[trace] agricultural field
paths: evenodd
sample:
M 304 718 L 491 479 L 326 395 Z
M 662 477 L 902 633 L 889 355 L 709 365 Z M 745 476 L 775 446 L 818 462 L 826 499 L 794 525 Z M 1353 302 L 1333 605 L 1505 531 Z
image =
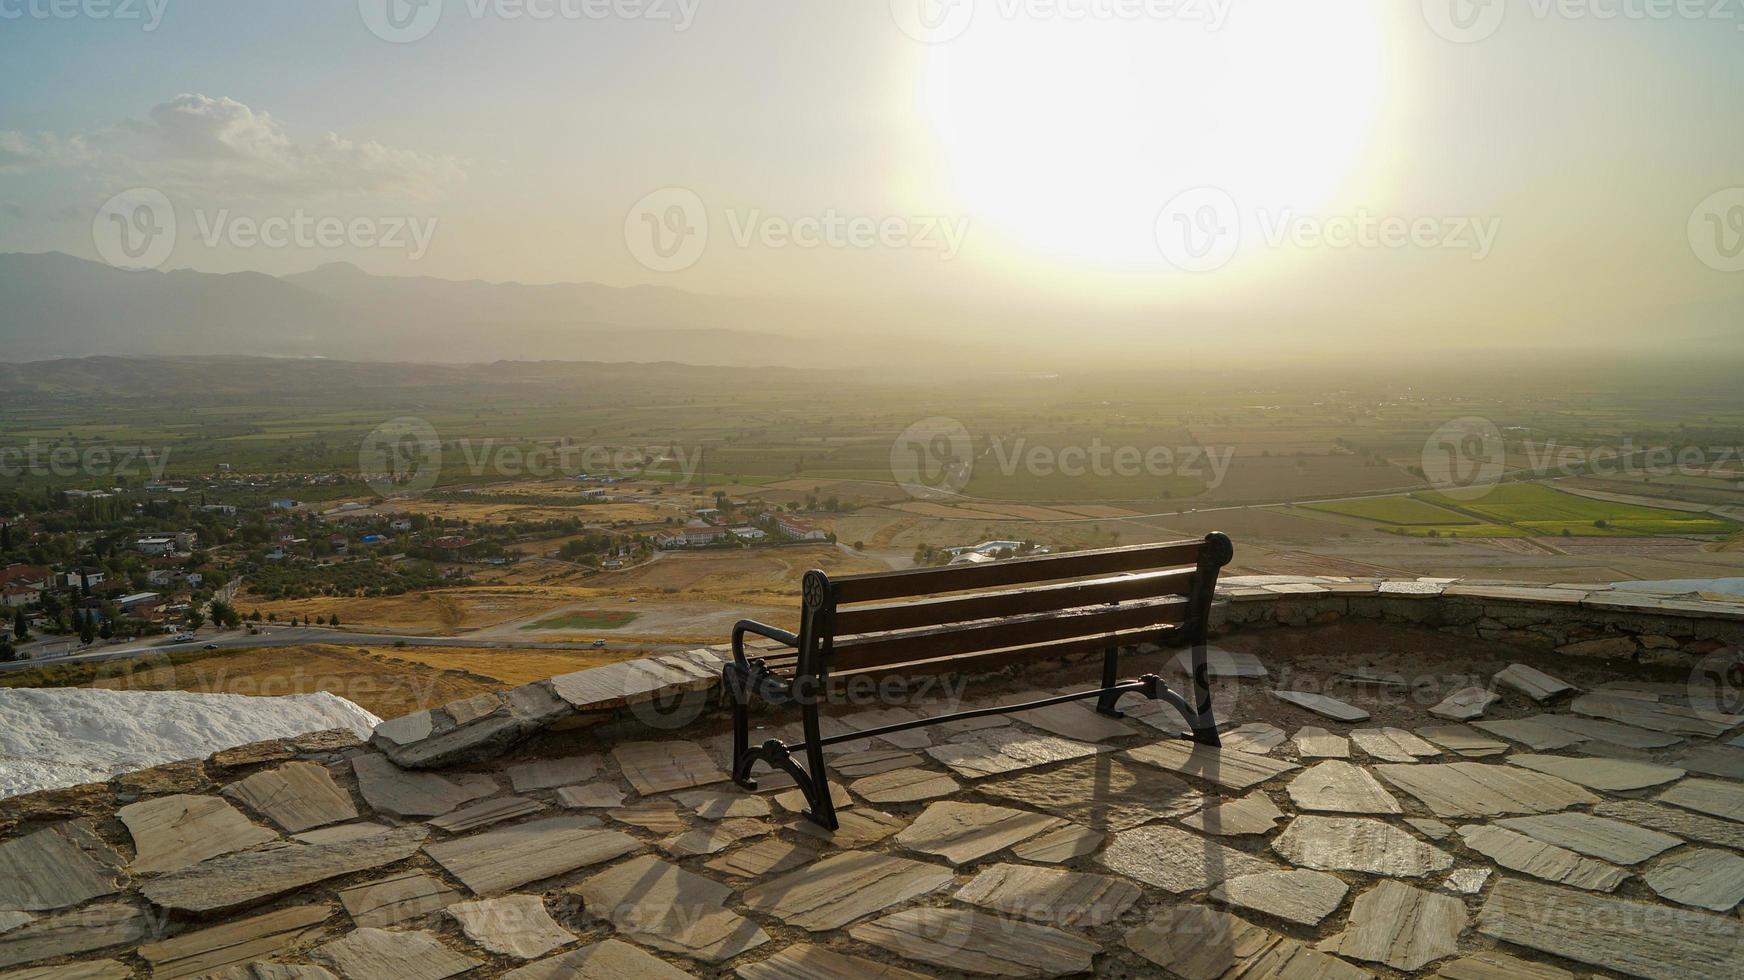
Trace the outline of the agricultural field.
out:
M 1537 484 L 1500 484 L 1476 500 L 1464 500 L 1434 491 L 1418 495 L 1422 500 L 1475 515 L 1535 535 L 1624 536 L 1697 535 L 1729 535 L 1742 529 L 1738 523 L 1709 515 L 1580 497 Z
M 424 635 L 450 635 L 536 614 L 553 605 L 547 588 L 470 587 L 441 589 L 382 597 L 320 596 L 297 599 L 266 599 L 246 592 L 237 598 L 236 607 L 246 616 L 258 610 L 263 617 L 273 616 L 279 621 L 314 618 L 324 622 L 336 614 L 342 626 Z
M 1304 505 L 1309 509 L 1393 525 L 1420 525 L 1437 526 L 1479 524 L 1479 520 L 1410 496 L 1393 496 L 1308 504 Z
M 621 629 L 636 620 L 638 614 L 625 610 L 578 610 L 557 615 L 517 627 L 522 630 L 559 630 L 576 631 Z

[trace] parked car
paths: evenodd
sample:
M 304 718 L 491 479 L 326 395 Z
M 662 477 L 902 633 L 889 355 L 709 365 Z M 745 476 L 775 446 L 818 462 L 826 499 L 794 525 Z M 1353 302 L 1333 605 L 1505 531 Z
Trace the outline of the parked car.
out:
M 602 648 L 606 646 L 606 641 L 602 639 L 597 639 L 590 644 L 596 648 Z

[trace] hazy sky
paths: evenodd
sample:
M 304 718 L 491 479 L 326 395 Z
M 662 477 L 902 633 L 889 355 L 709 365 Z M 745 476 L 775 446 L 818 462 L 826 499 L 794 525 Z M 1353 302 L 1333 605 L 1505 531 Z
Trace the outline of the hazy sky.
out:
M 1666 322 L 1708 324 L 1744 296 L 1744 190 L 1744 144 L 1744 1 L 1572 0 L 1236 0 L 754 0 L 450 0 L 438 7 L 388 0 L 0 0 L 0 251 L 60 250 L 92 259 L 139 214 L 137 195 L 99 213 L 118 191 L 152 188 L 174 209 L 175 246 L 159 267 L 287 273 L 342 259 L 379 273 L 528 281 L 582 280 L 878 303 L 1095 313 L 1208 311 L 1241 318 L 1311 314 L 1386 329 L 1566 337 L 1628 325 L 1650 336 Z M 271 238 L 274 220 L 307 233 L 279 248 L 255 242 L 253 221 Z

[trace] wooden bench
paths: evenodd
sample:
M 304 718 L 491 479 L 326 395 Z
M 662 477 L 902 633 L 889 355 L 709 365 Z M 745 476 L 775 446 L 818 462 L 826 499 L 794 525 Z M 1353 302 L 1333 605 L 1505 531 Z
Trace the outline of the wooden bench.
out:
M 734 714 L 733 780 L 744 788 L 756 789 L 750 770 L 758 761 L 791 774 L 809 804 L 808 817 L 828 830 L 838 827 L 823 754 L 825 746 L 944 722 L 1094 698 L 1099 712 L 1117 717 L 1116 703 L 1123 694 L 1136 693 L 1174 705 L 1197 743 L 1219 745 L 1205 663 L 1208 621 L 1218 572 L 1234 555 L 1229 537 L 1213 532 L 1200 541 L 1149 544 L 965 565 L 853 575 L 833 579 L 815 568 L 803 575 L 801 623 L 797 634 L 749 620 L 738 621 L 732 632 L 733 661 L 722 669 Z M 962 711 L 825 737 L 820 730 L 819 704 L 827 699 L 831 679 L 854 676 L 901 677 L 944 672 L 992 671 L 1029 661 L 1102 650 L 1100 687 L 1025 703 Z M 1122 681 L 1118 668 L 1119 652 L 1145 642 L 1190 648 L 1192 700 L 1170 689 L 1155 673 Z M 777 739 L 749 746 L 749 709 L 755 701 L 800 708 L 804 741 L 790 744 Z M 746 633 L 777 641 L 775 651 L 746 657 Z M 804 768 L 793 758 L 803 751 Z

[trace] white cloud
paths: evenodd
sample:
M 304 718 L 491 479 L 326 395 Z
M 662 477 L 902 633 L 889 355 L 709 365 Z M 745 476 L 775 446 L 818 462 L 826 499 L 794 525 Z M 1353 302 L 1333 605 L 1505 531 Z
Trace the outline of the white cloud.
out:
M 45 166 L 62 166 L 83 164 L 91 158 L 91 149 L 82 137 L 76 136 L 66 138 L 46 133 L 33 136 L 17 131 L 0 131 L 0 173 L 14 173 Z

